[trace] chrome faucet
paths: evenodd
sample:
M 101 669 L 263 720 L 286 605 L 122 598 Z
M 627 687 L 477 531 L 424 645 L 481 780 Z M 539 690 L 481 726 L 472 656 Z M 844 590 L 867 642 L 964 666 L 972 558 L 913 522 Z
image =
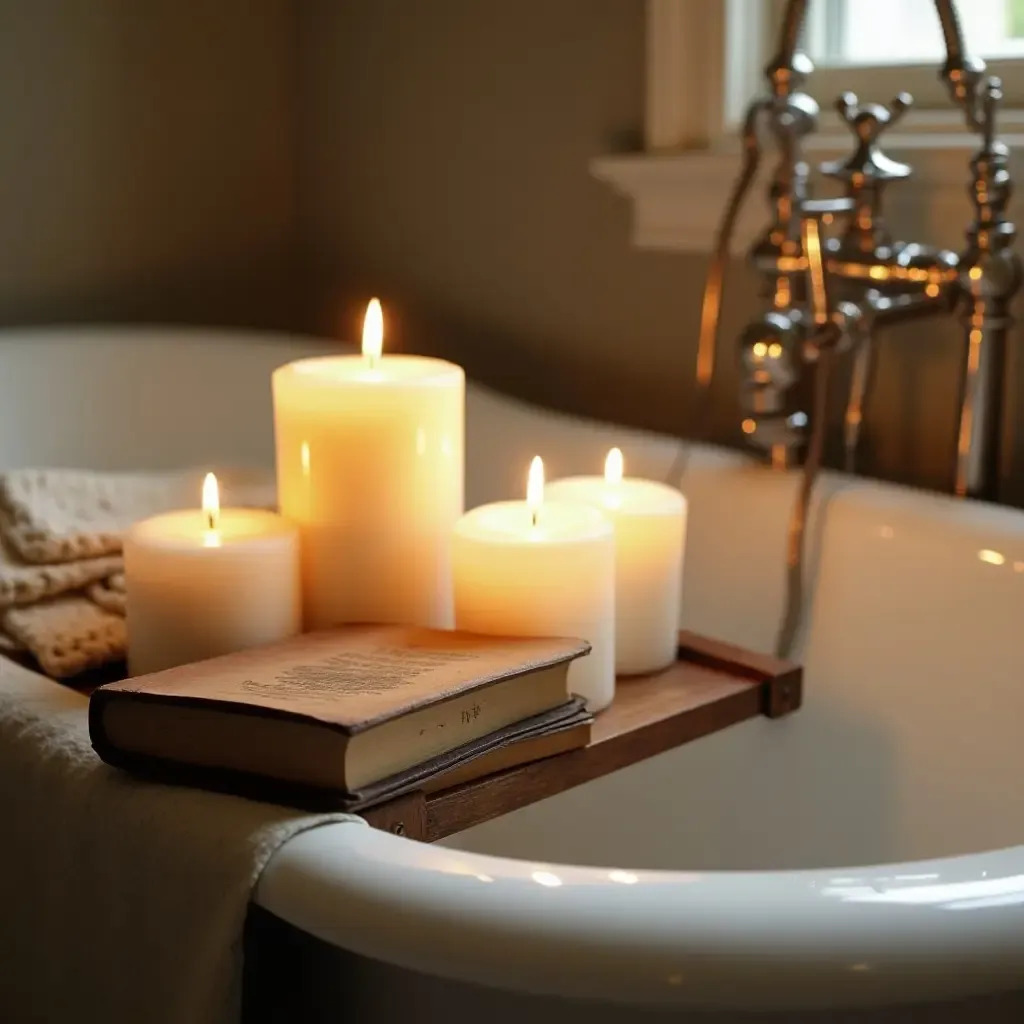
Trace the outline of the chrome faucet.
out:
M 861 102 L 850 92 L 838 97 L 836 108 L 856 139 L 851 156 L 824 164 L 820 172 L 843 185 L 842 198 L 814 200 L 803 142 L 816 128 L 819 108 L 803 87 L 814 66 L 797 45 L 807 10 L 807 0 L 788 0 L 776 55 L 765 70 L 769 91 L 749 105 L 742 127 L 743 163 L 721 223 L 705 289 L 697 364 L 696 435 L 700 432 L 715 363 L 724 274 L 735 220 L 758 171 L 764 136 L 770 137 L 778 156 L 769 188 L 772 221 L 750 250 L 748 257 L 762 279 L 766 309 L 743 330 L 740 339 L 742 429 L 749 442 L 781 469 L 803 464 L 803 479 L 789 527 L 787 606 L 776 646 L 777 653 L 788 657 L 794 644 L 802 607 L 804 537 L 811 494 L 823 455 L 828 388 L 834 361 L 845 354 L 854 362 L 844 421 L 845 469 L 855 469 L 864 402 L 871 385 L 875 329 L 915 317 L 959 316 L 965 331 L 958 436 L 950 487 L 957 496 L 998 497 L 1007 335 L 1012 322 L 1008 307 L 1022 280 L 1021 262 L 1013 247 L 1015 229 L 1004 213 L 1012 191 L 1006 145 L 996 139 L 996 117 L 1002 97 L 999 79 L 986 76 L 983 61 L 967 56 L 953 0 L 934 0 L 947 54 L 939 74 L 980 145 L 970 161 L 970 197 L 975 211 L 961 254 L 918 243 L 892 240 L 881 210 L 889 185 L 909 179 L 913 169 L 885 155 L 879 138 L 911 109 L 912 97 L 902 92 L 887 106 Z M 809 370 L 815 378 L 812 410 L 802 408 L 797 387 Z M 838 221 L 842 229 L 826 239 L 825 228 Z
M 751 103 L 743 125 L 744 166 L 723 221 L 705 295 L 698 369 L 698 391 L 707 386 L 714 363 L 724 264 L 738 208 L 756 174 L 764 136 L 769 136 L 778 155 L 769 190 L 772 221 L 750 250 L 749 259 L 762 278 L 766 309 L 743 330 L 740 340 L 742 427 L 748 441 L 783 469 L 821 454 L 814 432 L 824 430 L 824 422 L 800 406 L 796 388 L 808 368 L 827 374 L 833 360 L 820 360 L 822 352 L 848 353 L 854 364 L 844 422 L 845 469 L 855 469 L 863 408 L 872 380 L 875 329 L 910 318 L 959 315 L 964 325 L 964 359 L 957 448 L 950 487 L 958 496 L 997 497 L 1002 430 L 1004 367 L 1010 300 L 1021 284 L 1021 263 L 1012 246 L 1016 231 L 1004 213 L 1011 191 L 1007 147 L 996 138 L 996 117 L 1001 98 L 1000 81 L 986 76 L 983 61 L 966 56 L 953 0 L 935 0 L 948 56 L 940 71 L 954 103 L 962 109 L 968 129 L 982 137 L 970 164 L 974 218 L 967 230 L 967 245 L 960 255 L 924 244 L 892 240 L 881 211 L 889 186 L 911 177 L 912 167 L 889 158 L 880 147 L 881 136 L 910 110 L 913 98 L 902 92 L 887 106 L 861 102 L 849 92 L 837 99 L 837 111 L 856 139 L 850 157 L 821 165 L 821 173 L 843 185 L 840 199 L 813 200 L 803 141 L 817 128 L 818 104 L 802 89 L 814 66 L 797 47 L 808 0 L 788 0 L 776 57 L 767 68 L 768 92 Z M 824 228 L 837 221 L 842 227 L 833 238 L 824 238 Z M 813 257 L 821 254 L 821 274 L 814 274 Z

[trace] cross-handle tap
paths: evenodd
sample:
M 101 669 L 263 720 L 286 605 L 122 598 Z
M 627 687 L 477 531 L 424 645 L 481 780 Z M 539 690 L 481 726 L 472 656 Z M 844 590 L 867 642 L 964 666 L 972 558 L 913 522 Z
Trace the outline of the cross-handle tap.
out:
M 879 146 L 879 137 L 900 120 L 913 103 L 912 97 L 904 92 L 897 95 L 888 107 L 874 103 L 860 104 L 855 93 L 845 92 L 836 100 L 836 109 L 857 140 L 854 151 L 848 158 L 825 163 L 821 168 L 823 174 L 843 183 L 846 195 L 853 202 L 854 214 L 850 219 L 845 233 L 832 245 L 833 253 L 839 259 L 857 263 L 870 262 L 876 264 L 891 258 L 892 242 L 883 220 L 881 206 L 884 188 L 889 182 L 907 179 L 913 174 L 910 165 L 890 159 Z
M 875 103 L 860 104 L 857 95 L 852 92 L 844 92 L 837 99 L 834 107 L 859 142 L 855 151 L 848 159 L 826 165 L 825 174 L 849 183 L 858 177 L 885 181 L 909 177 L 912 169 L 907 165 L 890 159 L 879 149 L 879 138 L 888 129 L 898 123 L 913 103 L 913 97 L 907 92 L 898 93 L 889 106 Z

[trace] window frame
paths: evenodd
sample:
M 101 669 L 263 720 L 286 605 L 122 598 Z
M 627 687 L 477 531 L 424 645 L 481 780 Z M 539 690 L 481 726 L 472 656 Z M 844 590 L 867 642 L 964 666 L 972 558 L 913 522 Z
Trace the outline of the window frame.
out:
M 642 152 L 601 156 L 591 161 L 590 173 L 633 202 L 632 242 L 639 248 L 706 252 L 713 243 L 717 224 L 738 166 L 737 126 L 747 103 L 764 89 L 763 69 L 773 48 L 783 0 L 646 0 L 646 97 L 644 131 L 645 148 Z M 886 152 L 915 166 L 914 184 L 900 192 L 901 215 L 918 236 L 959 249 L 971 213 L 966 198 L 969 156 L 980 140 L 964 128 L 963 114 L 947 101 L 939 107 L 918 103 L 885 142 Z M 816 70 L 808 86 L 822 108 L 818 132 L 808 140 L 807 155 L 814 163 L 849 153 L 853 141 L 832 107 L 834 94 L 843 89 L 857 90 L 858 68 Z M 902 88 L 913 92 L 914 80 L 930 70 L 925 66 L 910 65 L 883 69 L 901 81 L 892 91 L 876 67 L 868 70 L 872 88 L 863 90 L 862 99 L 886 100 Z M 1017 181 L 1024 181 L 1024 106 L 1003 111 L 1000 134 L 1013 150 L 1012 167 Z M 742 253 L 765 223 L 765 205 L 757 196 L 745 205 L 734 235 L 734 250 Z M 938 98 L 942 95 L 934 66 L 931 71 Z M 1024 82 L 1024 59 L 1019 70 Z
M 812 87 L 809 91 L 824 109 L 830 109 L 841 91 L 852 91 L 865 99 L 886 103 L 902 91 L 909 92 L 915 99 L 914 111 L 945 112 L 951 128 L 955 130 L 963 121 L 949 100 L 945 85 L 939 78 L 937 63 L 912 63 L 843 66 L 816 66 Z M 1024 57 L 986 60 L 988 73 L 1002 78 L 1007 105 L 1024 106 Z M 786 0 L 769 0 L 776 24 L 780 23 Z M 973 53 L 969 34 L 965 33 L 965 50 Z M 812 2 L 808 10 L 813 13 L 817 6 Z M 930 14 L 937 22 L 937 16 L 933 9 Z

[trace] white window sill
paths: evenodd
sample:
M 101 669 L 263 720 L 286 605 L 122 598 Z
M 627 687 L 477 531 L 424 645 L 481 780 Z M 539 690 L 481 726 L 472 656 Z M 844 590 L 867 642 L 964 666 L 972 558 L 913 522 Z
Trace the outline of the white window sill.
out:
M 595 158 L 590 165 L 591 173 L 633 203 L 632 243 L 635 247 L 683 252 L 707 252 L 714 246 L 715 234 L 740 164 L 735 153 L 696 150 L 679 153 L 639 153 Z M 915 138 L 916 146 L 893 146 L 885 152 L 914 166 L 911 180 L 891 184 L 885 197 L 885 213 L 894 228 L 927 230 L 929 241 L 955 249 L 963 247 L 964 232 L 974 215 L 967 191 L 971 176 L 969 162 L 977 140 L 965 134 L 963 142 L 944 136 Z M 733 241 L 733 252 L 743 253 L 768 224 L 765 190 L 773 162 L 770 154 L 762 162 L 763 169 L 737 221 Z M 1016 182 L 1024 182 L 1024 136 L 1006 137 L 1012 151 L 1011 164 Z M 816 147 L 807 154 L 814 161 L 830 159 L 843 154 L 843 147 Z
M 739 168 L 738 147 L 713 149 L 601 156 L 591 161 L 590 172 L 632 203 L 632 244 L 638 248 L 682 252 L 706 252 L 712 248 L 717 228 Z M 974 214 L 967 193 L 971 175 L 969 161 L 978 144 L 977 136 L 951 131 L 898 135 L 886 140 L 885 152 L 914 166 L 914 176 L 907 182 L 894 182 L 885 195 L 885 213 L 894 231 L 923 233 L 923 238 L 956 250 L 963 246 L 963 234 Z M 768 223 L 769 213 L 764 192 L 776 158 L 770 151 L 762 157 L 762 169 L 737 222 L 732 251 L 742 254 Z M 1024 115 L 1010 113 L 1004 118 L 1008 132 L 1002 139 L 1011 147 L 1011 169 L 1019 189 L 1024 180 Z M 806 154 L 812 165 L 850 152 L 849 134 L 824 134 L 811 141 Z M 835 184 L 818 179 L 817 195 L 835 194 Z M 1009 214 L 1013 218 L 1016 205 L 1011 199 Z

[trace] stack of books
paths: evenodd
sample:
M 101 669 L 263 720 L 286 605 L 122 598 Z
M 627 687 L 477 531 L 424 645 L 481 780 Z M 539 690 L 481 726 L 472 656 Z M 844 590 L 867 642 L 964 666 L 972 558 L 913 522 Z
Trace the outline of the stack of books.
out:
M 103 761 L 139 774 L 306 806 L 360 810 L 413 790 L 432 792 L 587 745 L 592 721 L 581 700 L 567 691 L 569 662 L 590 652 L 586 642 L 566 639 L 502 638 L 402 626 L 365 625 L 303 635 L 284 642 L 100 686 L 90 697 L 89 721 L 92 743 Z

